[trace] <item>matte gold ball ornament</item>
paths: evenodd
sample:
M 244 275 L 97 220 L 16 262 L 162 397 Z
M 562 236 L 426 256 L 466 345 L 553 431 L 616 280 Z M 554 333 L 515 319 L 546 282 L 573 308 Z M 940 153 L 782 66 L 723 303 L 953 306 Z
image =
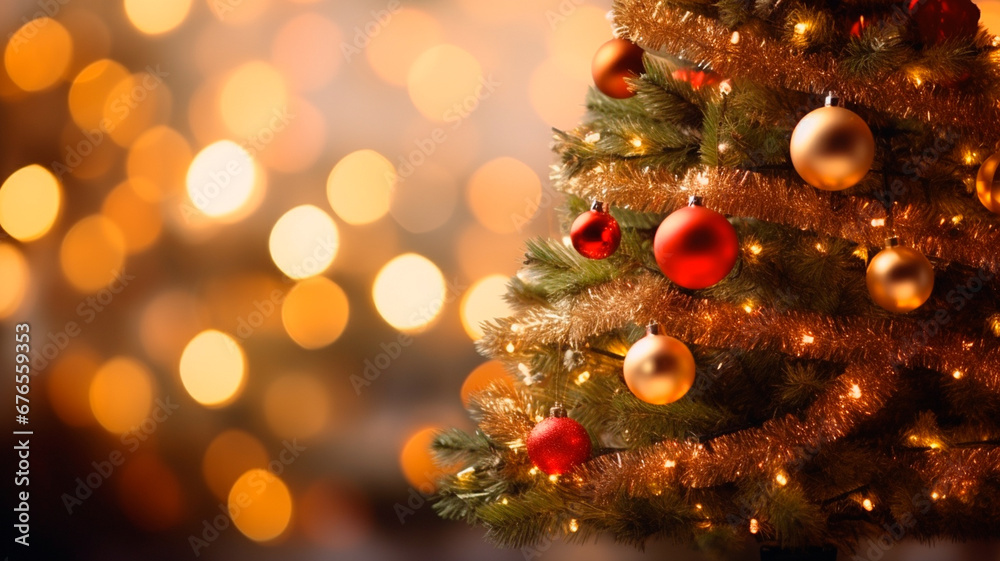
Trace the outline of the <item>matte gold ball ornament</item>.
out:
M 996 174 L 1000 166 L 1000 151 L 984 161 L 979 170 L 976 182 L 976 188 L 978 196 L 983 205 L 989 210 L 994 213 L 1000 214 L 1000 175 Z
M 875 156 L 875 143 L 873 134 L 863 119 L 855 113 L 837 105 L 838 100 L 831 94 L 827 99 L 826 106 L 810 112 L 796 125 L 791 137 L 790 152 L 793 165 L 800 176 L 809 184 L 819 189 L 830 191 L 837 191 L 849 188 L 860 182 L 870 170 Z
M 695 377 L 695 360 L 687 346 L 677 339 L 660 333 L 659 326 L 654 324 L 647 327 L 647 335 L 635 343 L 627 353 L 624 362 L 624 376 L 626 384 L 632 393 L 641 400 L 656 405 L 669 404 L 682 398 L 692 387 Z
M 913 310 L 925 303 L 932 293 L 934 285 L 934 268 L 924 255 L 914 249 L 898 245 L 897 238 L 890 238 L 886 244 L 886 248 L 879 252 L 870 262 L 866 274 L 867 287 L 874 302 L 886 310 L 897 313 L 905 313 Z

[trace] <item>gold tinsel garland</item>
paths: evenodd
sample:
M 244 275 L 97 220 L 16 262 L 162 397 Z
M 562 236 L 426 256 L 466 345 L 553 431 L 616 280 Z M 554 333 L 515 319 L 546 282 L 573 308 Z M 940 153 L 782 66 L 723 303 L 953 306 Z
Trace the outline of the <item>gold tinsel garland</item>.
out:
M 848 240 L 868 248 L 882 247 L 887 237 L 896 236 L 906 245 L 945 262 L 953 261 L 994 273 L 1000 271 L 1000 229 L 993 221 L 968 219 L 963 216 L 937 216 L 927 207 L 915 204 L 897 205 L 890 216 L 886 215 L 884 207 L 870 199 L 816 190 L 798 180 L 778 174 L 719 168 L 693 170 L 681 177 L 659 169 L 638 170 L 626 163 L 611 162 L 566 178 L 557 168 L 554 176 L 558 190 L 589 200 L 599 200 L 636 211 L 666 213 L 686 204 L 688 196 L 696 194 L 704 197 L 706 206 L 725 214 L 754 218 Z
M 845 72 L 829 53 L 806 53 L 793 45 L 757 36 L 750 30 L 742 30 L 737 34 L 716 20 L 647 0 L 616 0 L 613 11 L 619 37 L 627 37 L 649 50 L 667 52 L 710 67 L 725 77 L 745 79 L 764 86 L 816 93 L 822 93 L 834 89 L 842 99 L 903 118 L 915 118 L 937 125 L 952 126 L 967 132 L 967 139 L 988 150 L 996 148 L 1000 139 L 1000 106 L 995 96 L 986 95 L 970 96 L 952 88 L 932 88 L 924 86 L 915 77 L 896 72 L 869 78 L 856 77 Z M 998 75 L 980 77 L 998 84 Z

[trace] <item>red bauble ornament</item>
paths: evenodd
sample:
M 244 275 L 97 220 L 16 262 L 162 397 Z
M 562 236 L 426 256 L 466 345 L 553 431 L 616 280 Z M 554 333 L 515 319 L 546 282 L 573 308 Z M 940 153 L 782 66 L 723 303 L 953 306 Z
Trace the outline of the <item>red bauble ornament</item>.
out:
M 950 39 L 971 36 L 977 32 L 981 11 L 971 0 L 911 0 L 909 7 L 910 16 L 914 23 L 917 33 L 923 42 L 929 44 L 937 44 Z
M 558 403 L 550 412 L 551 416 L 538 423 L 532 430 L 526 441 L 527 452 L 532 463 L 546 474 L 555 475 L 566 473 L 590 458 L 591 450 L 591 442 L 588 433 L 580 423 L 566 416 L 566 411 Z
M 582 255 L 590 259 L 605 259 L 614 253 L 619 246 L 621 239 L 621 230 L 615 218 L 605 210 L 602 202 L 595 202 L 590 211 L 585 212 L 578 216 L 572 225 L 570 236 L 574 248 Z
M 721 83 L 722 77 L 717 73 L 707 70 L 702 70 L 694 68 L 679 68 L 672 73 L 672 77 L 677 80 L 688 82 L 695 91 L 701 87 L 715 85 Z
M 654 252 L 657 263 L 665 275 L 676 284 L 689 289 L 701 289 L 714 285 L 729 274 L 736 262 L 738 255 L 738 238 L 735 229 L 723 215 L 702 206 L 700 197 L 691 197 L 689 206 L 678 210 L 668 216 L 659 226 L 654 239 Z
M 621 99 L 632 97 L 634 93 L 629 88 L 624 78 L 639 76 L 644 72 L 643 57 L 643 50 L 628 40 L 616 38 L 604 43 L 597 51 L 592 61 L 592 72 L 595 84 L 598 90 L 610 97 Z

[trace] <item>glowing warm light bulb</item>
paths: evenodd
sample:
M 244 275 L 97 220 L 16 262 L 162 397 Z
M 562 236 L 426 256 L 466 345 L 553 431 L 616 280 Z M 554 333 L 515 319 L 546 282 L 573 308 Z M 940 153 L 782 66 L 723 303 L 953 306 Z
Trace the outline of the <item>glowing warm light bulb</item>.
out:
M 874 508 L 873 502 L 869 499 L 867 498 L 865 499 L 864 499 L 862 504 L 863 508 L 867 511 L 872 511 Z
M 759 531 L 759 523 L 757 519 L 751 519 L 749 525 L 749 530 L 751 534 L 757 534 Z
M 9 235 L 22 242 L 33 241 L 43 236 L 50 230 L 58 215 L 61 205 L 62 194 L 58 180 L 50 171 L 40 165 L 32 164 L 16 171 L 8 177 L 0 187 L 0 225 Z
M 349 224 L 358 225 L 371 223 L 385 215 L 389 210 L 391 194 L 396 185 L 397 177 L 393 164 L 381 154 L 372 150 L 360 150 L 347 155 L 337 163 L 328 177 L 326 189 L 328 201 L 337 216 Z
M 395 258 L 385 265 L 377 274 L 373 287 L 373 296 L 376 308 L 384 320 L 397 329 L 404 331 L 419 331 L 426 328 L 440 315 L 446 300 L 446 291 L 444 278 L 438 267 L 428 259 L 418 254 L 408 253 Z
M 325 277 L 313 277 L 299 282 L 288 292 L 282 303 L 281 313 L 282 323 L 286 332 L 292 340 L 305 349 L 318 349 L 329 345 L 338 339 L 346 327 L 349 315 L 349 305 L 347 296 L 339 286 Z
M 182 23 L 190 11 L 192 0 L 124 0 L 125 13 L 132 25 L 141 32 L 148 35 L 157 35 L 166 33 L 174 29 Z
M 952 373 L 953 378 L 957 380 L 962 378 L 965 374 L 960 370 L 955 369 Z
M 153 400 L 153 376 L 142 363 L 128 357 L 117 357 L 103 364 L 92 379 L 89 389 L 89 400 L 94 417 L 109 432 L 121 434 L 139 427 L 149 414 Z
M 862 394 L 861 387 L 857 384 L 853 384 L 849 394 L 852 398 L 857 399 L 861 398 Z
M 303 205 L 294 208 L 282 215 L 272 228 L 269 240 L 269 247 L 271 258 L 279 269 L 288 276 L 295 279 L 301 279 L 321 274 L 329 268 L 339 248 L 339 233 L 333 221 L 324 211 L 313 205 Z
M 31 92 L 44 90 L 55 85 L 64 75 L 72 59 L 73 51 L 72 37 L 65 27 L 57 21 L 48 17 L 40 17 L 27 22 L 10 36 L 4 52 L 4 63 L 7 74 L 15 85 L 23 90 Z
M 222 219 L 238 216 L 242 218 L 242 213 L 251 203 L 257 183 L 257 174 L 256 165 L 250 154 L 238 144 L 227 139 L 210 144 L 197 154 L 191 163 L 186 177 L 187 193 L 190 201 L 197 210 L 207 216 Z
M 280 536 L 288 527 L 292 514 L 292 501 L 290 492 L 284 482 L 270 471 L 263 469 L 251 469 L 242 475 L 233 485 L 228 498 L 229 512 L 239 512 L 231 518 L 242 534 L 255 541 L 263 542 L 272 540 Z
M 246 372 L 246 360 L 242 349 L 235 339 L 224 333 L 214 330 L 206 330 L 194 337 L 187 345 L 181 355 L 179 368 L 182 384 L 194 400 L 205 406 L 214 407 L 226 405 L 235 399 L 242 388 Z
M 578 375 L 575 381 L 576 385 L 581 385 L 590 379 L 591 375 L 589 371 L 585 371 Z
M 776 482 L 781 486 L 784 486 L 788 484 L 788 477 L 783 473 L 778 473 L 775 478 Z
M 490 275 L 476 282 L 467 290 L 462 299 L 461 306 L 461 314 L 462 322 L 467 334 L 474 340 L 482 338 L 484 334 L 481 324 L 496 318 L 509 316 L 511 312 L 510 308 L 503 298 L 506 293 L 507 276 L 501 275 Z

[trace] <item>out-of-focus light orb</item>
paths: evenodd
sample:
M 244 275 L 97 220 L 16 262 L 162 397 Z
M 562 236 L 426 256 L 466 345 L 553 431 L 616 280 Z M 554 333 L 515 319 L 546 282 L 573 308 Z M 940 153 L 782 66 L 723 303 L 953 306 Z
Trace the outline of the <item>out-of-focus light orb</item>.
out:
M 392 191 L 396 184 L 397 176 L 393 164 L 378 152 L 366 149 L 350 153 L 337 163 L 328 177 L 326 189 L 328 201 L 337 216 L 349 224 L 356 225 L 372 223 L 388 213 Z
M 338 229 L 330 216 L 314 205 L 301 205 L 288 211 L 278 219 L 271 231 L 269 239 L 269 249 L 272 260 L 279 269 L 290 278 L 301 279 L 321 274 L 328 269 L 336 256 L 340 241 Z
M 130 76 L 129 71 L 122 65 L 115 61 L 108 59 L 102 59 L 92 63 L 79 72 L 70 84 L 68 103 L 71 117 L 75 123 L 92 134 L 94 129 L 100 129 L 104 116 L 104 108 L 106 99 L 113 88 Z
M 585 115 L 586 108 L 583 102 L 590 83 L 569 74 L 568 70 L 552 57 L 542 62 L 531 75 L 529 86 L 529 98 L 533 109 L 546 124 L 563 130 L 571 128 Z
M 484 164 L 471 176 L 467 190 L 467 201 L 474 215 L 483 226 L 497 233 L 522 232 L 539 209 L 541 198 L 542 188 L 540 179 L 531 168 L 519 160 L 508 157 L 500 157 Z
M 264 166 L 275 171 L 288 174 L 302 172 L 314 164 L 323 154 L 326 141 L 326 116 L 312 104 L 300 97 L 293 97 L 289 103 L 289 112 L 294 118 L 289 117 L 288 122 L 284 129 L 275 132 L 273 137 L 265 135 L 251 142 L 251 148 L 256 148 L 256 155 Z
M 480 101 L 491 93 L 483 84 L 484 80 L 482 68 L 475 57 L 460 47 L 448 44 L 432 47 L 421 53 L 413 63 L 408 74 L 407 83 L 408 92 L 411 100 L 420 113 L 430 120 L 438 122 L 449 122 L 460 121 L 464 115 L 474 110 Z
M 441 431 L 440 427 L 425 427 L 415 432 L 406 442 L 402 448 L 400 455 L 400 466 L 405 479 L 415 488 L 421 492 L 427 494 L 433 493 L 437 489 L 436 481 L 449 471 L 436 464 L 431 448 L 435 435 Z
M 192 295 L 180 290 L 169 290 L 159 294 L 143 309 L 139 326 L 140 340 L 144 350 L 149 356 L 163 365 L 173 367 L 185 346 L 204 326 L 203 312 L 198 302 Z
M 150 71 L 144 70 L 129 76 L 119 82 L 109 91 L 103 106 L 102 129 L 112 141 L 123 147 L 129 147 L 142 133 L 155 126 L 166 122 L 169 118 L 172 105 L 172 96 L 164 80 L 169 73 L 163 68 L 158 66 L 147 66 Z
M 474 283 L 463 296 L 461 304 L 461 317 L 463 325 L 468 335 L 474 340 L 480 340 L 484 335 L 482 323 L 511 315 L 511 309 L 504 299 L 507 289 L 508 277 L 501 275 L 490 275 Z
M 444 32 L 439 22 L 430 15 L 417 9 L 406 7 L 396 12 L 380 31 L 372 36 L 367 47 L 357 45 L 359 39 L 355 37 L 348 37 L 345 48 L 351 61 L 363 50 L 370 66 L 379 77 L 391 85 L 406 86 L 410 69 L 417 57 L 426 50 L 443 42 Z
M 431 231 L 445 224 L 453 214 L 458 200 L 458 183 L 453 174 L 445 167 L 428 162 L 408 178 L 399 180 L 391 201 L 390 212 L 398 224 L 411 233 L 421 233 Z
M 306 92 L 317 91 L 331 82 L 342 57 L 336 55 L 341 49 L 341 34 L 337 26 L 327 18 L 314 12 L 308 12 L 297 16 L 284 23 L 275 35 L 271 50 L 271 61 L 287 78 L 289 87 L 295 91 Z
M 315 377 L 302 374 L 292 374 L 283 376 L 273 381 L 267 388 L 264 398 L 264 412 L 268 425 L 277 436 L 288 439 L 301 438 L 305 439 L 317 435 L 324 427 L 328 419 L 329 407 L 328 390 Z
M 27 293 L 31 278 L 29 265 L 24 256 L 18 248 L 12 244 L 0 243 L 0 271 L 4 271 L 0 279 L 0 319 L 7 318 L 19 309 Z
M 347 296 L 339 286 L 325 277 L 312 277 L 296 284 L 288 293 L 282 302 L 281 317 L 286 332 L 295 343 L 306 349 L 318 349 L 329 345 L 338 339 L 346 327 L 349 315 L 349 304 Z
M 35 240 L 43 236 L 50 230 L 58 215 L 62 197 L 59 182 L 49 170 L 37 164 L 32 164 L 16 171 L 0 185 L 0 225 L 9 235 L 22 242 Z
M 103 215 L 91 215 L 80 220 L 67 233 L 61 244 L 59 257 L 62 270 L 68 282 L 80 292 L 95 292 L 115 282 L 122 283 L 119 279 L 125 265 L 126 249 L 125 237 L 115 223 Z M 116 285 L 112 288 L 119 293 L 125 287 Z
M 44 373 L 47 383 L 47 398 L 57 416 L 64 424 L 74 427 L 92 426 L 96 421 L 90 405 L 89 394 L 91 384 L 102 362 L 99 356 L 92 350 L 86 347 L 80 348 L 74 346 L 57 357 L 57 361 Z
M 207 216 L 220 219 L 226 219 L 233 216 L 243 216 L 246 209 L 254 199 L 254 190 L 258 186 L 257 175 L 257 166 L 252 157 L 243 147 L 229 140 L 222 140 L 205 147 L 194 158 L 187 172 L 186 181 L 188 198 L 197 210 Z
M 126 15 L 131 24 L 142 33 L 149 35 L 157 35 L 166 33 L 178 27 L 186 18 L 191 8 L 192 0 L 124 0 L 124 6 Z
M 380 270 L 374 281 L 373 294 L 376 309 L 385 321 L 398 330 L 409 332 L 421 331 L 430 325 L 440 314 L 443 309 L 446 297 L 445 280 L 439 268 L 427 258 L 414 253 L 407 253 L 394 258 Z
M 139 426 L 148 416 L 151 410 L 153 399 L 153 376 L 142 363 L 127 357 L 115 357 L 101 366 L 90 383 L 89 394 L 90 405 L 94 416 L 104 429 L 113 433 L 124 434 Z
M 9 37 L 4 54 L 4 62 L 7 73 L 12 82 L 23 90 L 32 92 L 44 90 L 54 85 L 63 78 L 72 59 L 73 43 L 70 33 L 57 21 L 48 17 L 39 17 L 24 24 Z
M 502 274 L 511 275 L 519 269 L 523 260 L 524 253 L 522 236 L 515 233 L 509 234 L 498 234 L 485 228 L 479 224 L 472 222 L 459 235 L 455 253 L 461 272 L 469 278 L 478 278 L 493 274 Z M 483 252 L 483 247 L 490 247 L 490 252 Z
M 207 407 L 219 407 L 229 404 L 237 398 L 243 387 L 247 369 L 245 355 L 237 341 L 230 336 L 217 330 L 206 330 L 194 337 L 187 345 L 181 355 L 179 368 L 182 383 L 185 389 L 194 400 Z
M 158 206 L 142 199 L 128 181 L 120 184 L 108 194 L 102 206 L 102 214 L 117 225 L 124 237 L 126 253 L 133 254 L 145 250 L 157 240 L 162 230 L 162 219 Z
M 226 1 L 214 0 L 205 0 L 210 10 L 217 20 L 227 25 L 242 26 L 259 20 L 262 15 L 270 8 L 273 0 L 230 0 Z
M 142 133 L 129 148 L 126 167 L 130 183 L 138 196 L 149 203 L 157 203 L 178 193 L 183 193 L 187 171 L 193 157 L 190 145 L 182 135 L 168 126 L 157 126 Z
M 303 494 L 298 504 L 297 521 L 302 534 L 312 543 L 332 551 L 346 551 L 368 540 L 372 532 L 372 517 L 371 508 L 362 493 L 326 480 L 321 480 L 312 484 Z
M 464 406 L 468 408 L 471 402 L 471 398 L 474 394 L 484 390 L 493 385 L 500 385 L 508 388 L 513 389 L 513 384 L 510 377 L 502 363 L 496 360 L 491 360 L 476 367 L 468 376 L 461 386 L 460 395 Z
M 279 133 L 278 128 L 284 125 L 282 118 L 288 106 L 289 98 L 284 76 L 270 64 L 260 61 L 250 61 L 236 68 L 224 80 L 219 97 L 219 106 L 223 122 L 232 134 L 244 139 L 252 140 L 268 133 L 275 134 Z
M 233 516 L 233 522 L 244 535 L 253 540 L 261 542 L 273 540 L 281 535 L 289 525 L 292 513 L 292 501 L 288 488 L 281 479 L 264 469 L 252 469 L 243 474 L 234 484 L 229 494 L 228 501 L 229 512 L 239 514 Z
M 236 480 L 247 471 L 256 468 L 263 469 L 268 466 L 269 457 L 262 443 L 254 436 L 241 430 L 231 429 L 223 432 L 214 438 L 205 451 L 202 461 L 202 474 L 209 489 L 220 499 L 225 499 Z
M 145 452 L 130 458 L 121 468 L 121 476 L 117 477 L 118 497 L 122 510 L 132 523 L 144 530 L 152 532 L 164 531 L 178 524 L 182 518 L 184 503 L 181 483 L 176 475 L 165 463 L 152 453 Z
M 549 53 L 555 64 L 555 67 L 563 70 L 563 74 L 578 82 L 582 81 L 588 83 L 593 79 L 591 67 L 593 55 L 602 44 L 614 37 L 607 19 L 607 10 L 594 6 L 585 5 L 578 7 L 547 34 Z

